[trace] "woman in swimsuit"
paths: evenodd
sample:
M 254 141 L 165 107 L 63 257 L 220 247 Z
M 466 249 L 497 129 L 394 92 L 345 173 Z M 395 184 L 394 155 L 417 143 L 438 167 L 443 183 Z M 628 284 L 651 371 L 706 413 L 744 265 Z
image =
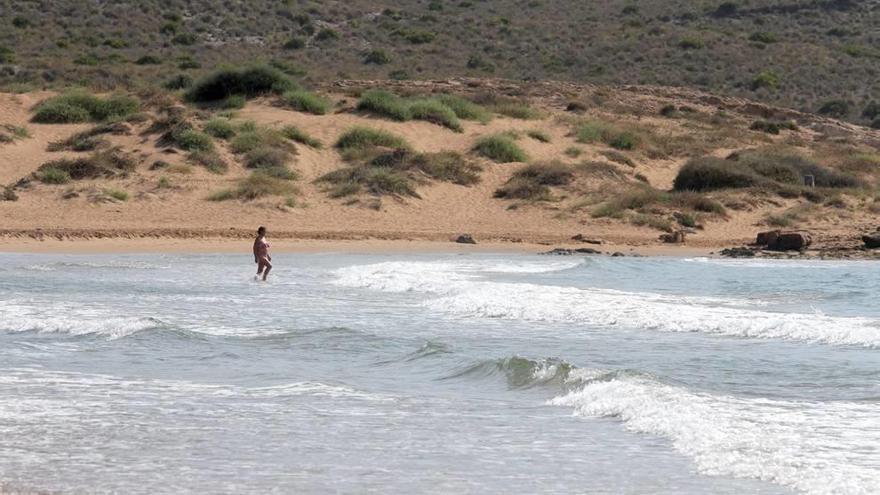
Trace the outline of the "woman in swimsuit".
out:
M 268 274 L 272 268 L 271 259 L 272 259 L 269 253 L 270 244 L 265 240 L 266 228 L 260 225 L 257 232 L 257 237 L 254 242 L 253 251 L 255 257 L 255 261 L 258 265 L 257 276 L 262 275 L 262 280 L 266 281 Z

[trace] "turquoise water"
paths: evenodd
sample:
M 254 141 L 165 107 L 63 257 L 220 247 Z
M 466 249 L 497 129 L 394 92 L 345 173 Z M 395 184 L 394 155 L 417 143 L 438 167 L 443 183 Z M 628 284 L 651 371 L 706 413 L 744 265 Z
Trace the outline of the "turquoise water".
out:
M 519 255 L 415 255 L 277 254 L 270 283 L 254 282 L 250 256 L 196 255 L 57 256 L 0 254 L 0 487 L 67 493 L 453 493 L 880 494 L 880 263 L 542 257 Z

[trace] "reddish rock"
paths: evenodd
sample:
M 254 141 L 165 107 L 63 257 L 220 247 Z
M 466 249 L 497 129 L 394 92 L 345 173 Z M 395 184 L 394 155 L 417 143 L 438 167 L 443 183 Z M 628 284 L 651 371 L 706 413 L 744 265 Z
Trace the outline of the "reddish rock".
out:
M 773 241 L 767 245 L 767 250 L 778 251 L 800 251 L 805 249 L 812 244 L 812 236 L 807 232 L 780 232 Z

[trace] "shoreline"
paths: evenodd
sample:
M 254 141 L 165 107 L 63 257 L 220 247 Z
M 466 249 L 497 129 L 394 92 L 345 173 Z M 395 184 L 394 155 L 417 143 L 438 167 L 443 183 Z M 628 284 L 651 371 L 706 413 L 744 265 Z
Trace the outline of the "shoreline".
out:
M 505 234 L 474 234 L 478 244 L 455 243 L 456 234 L 437 232 L 401 232 L 372 231 L 354 232 L 318 231 L 312 232 L 270 231 L 269 238 L 274 253 L 323 253 L 368 254 L 439 253 L 446 254 L 485 253 L 544 254 L 556 250 L 568 251 L 568 255 L 643 257 L 688 257 L 737 258 L 741 256 L 724 256 L 721 252 L 727 248 L 748 249 L 742 240 L 677 244 L 664 243 L 642 239 L 602 239 L 601 243 L 576 241 L 570 238 L 540 234 L 515 235 Z M 0 229 L 0 253 L 93 255 L 104 254 L 226 254 L 250 252 L 253 233 L 249 230 L 146 229 L 142 230 L 33 229 L 25 230 Z M 822 243 L 803 252 L 779 252 L 755 250 L 752 259 L 880 260 L 880 250 L 869 250 L 832 243 Z
M 270 232 L 268 236 L 274 253 L 318 253 L 327 252 L 356 253 L 491 253 L 540 254 L 559 248 L 567 249 L 592 248 L 607 256 L 618 253 L 628 256 L 712 256 L 721 246 L 702 246 L 633 242 L 604 242 L 600 245 L 542 236 L 536 237 L 519 237 L 503 235 L 475 235 L 478 244 L 463 244 L 454 242 L 455 235 L 447 233 L 367 232 Z M 241 230 L 213 231 L 179 230 L 175 231 L 93 231 L 58 229 L 35 229 L 31 230 L 0 230 L 0 253 L 85 254 L 122 254 L 153 253 L 174 254 L 249 253 L 253 233 Z

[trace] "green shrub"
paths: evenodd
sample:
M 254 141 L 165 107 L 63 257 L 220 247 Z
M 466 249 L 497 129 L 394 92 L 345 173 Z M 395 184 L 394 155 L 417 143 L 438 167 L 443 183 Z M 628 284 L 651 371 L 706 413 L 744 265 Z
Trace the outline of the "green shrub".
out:
M 176 133 L 174 137 L 177 145 L 182 149 L 188 151 L 210 151 L 214 149 L 213 139 L 208 135 L 194 129 L 187 129 L 177 133 Z
M 197 36 L 192 33 L 179 33 L 172 38 L 171 42 L 178 45 L 189 46 L 194 45 L 198 40 Z
M 287 50 L 296 50 L 304 48 L 306 45 L 305 40 L 299 37 L 294 36 L 284 43 L 283 48 Z
M 316 149 L 320 149 L 324 146 L 320 141 L 312 137 L 304 131 L 295 126 L 286 126 L 281 129 L 281 134 L 288 139 Z
M 156 188 L 161 189 L 168 189 L 172 187 L 172 185 L 171 181 L 168 177 L 164 176 L 163 176 L 158 179 Z
M 328 113 L 331 107 L 330 101 L 315 94 L 304 90 L 295 90 L 284 93 L 282 99 L 286 105 L 298 111 L 319 115 L 324 115 Z
M 759 131 L 775 135 L 779 134 L 781 130 L 785 129 L 790 130 L 797 130 L 798 128 L 795 123 L 790 121 L 784 122 L 774 122 L 763 120 L 759 120 L 752 123 L 749 130 Z
M 550 186 L 560 186 L 569 184 L 575 176 L 572 167 L 556 162 L 543 164 L 531 164 L 517 170 L 505 184 L 493 193 L 496 198 L 529 200 L 534 201 L 546 201 L 552 198 Z
M 215 138 L 227 140 L 235 136 L 236 132 L 235 128 L 228 119 L 218 118 L 214 118 L 205 123 L 204 130 L 207 134 Z
M 209 150 L 207 151 L 192 151 L 187 156 L 187 160 L 193 163 L 203 167 L 212 173 L 217 174 L 225 174 L 228 170 L 228 165 L 224 159 L 219 154 L 214 151 Z
M 10 64 L 15 63 L 16 59 L 15 54 L 11 49 L 5 46 L 0 46 L 0 64 Z
M 569 147 L 564 150 L 564 154 L 569 157 L 576 158 L 582 155 L 583 151 L 580 148 L 572 146 L 573 147 Z
M 2 186 L 2 189 L 0 189 L 0 201 L 18 201 L 18 196 L 12 188 L 8 186 Z
M 323 28 L 319 30 L 315 36 L 316 41 L 329 41 L 336 40 L 340 38 L 340 36 L 338 32 L 330 28 Z
M 39 123 L 76 123 L 92 121 L 101 121 L 129 116 L 139 110 L 140 106 L 139 102 L 133 98 L 121 95 L 116 95 L 106 98 L 102 98 L 80 91 L 75 91 L 47 99 L 37 105 L 32 121 Z
M 686 50 L 696 49 L 700 49 L 704 48 L 705 44 L 701 39 L 694 37 L 688 37 L 682 39 L 679 43 L 679 47 Z
M 575 130 L 575 137 L 578 142 L 583 143 L 591 143 L 600 141 L 614 148 L 622 150 L 630 150 L 634 149 L 640 145 L 641 139 L 637 134 L 620 128 L 606 122 L 595 120 L 588 120 L 581 123 Z
M 776 34 L 768 32 L 755 32 L 750 35 L 749 38 L 750 41 L 767 44 L 775 43 L 778 41 L 778 37 Z
M 845 100 L 838 100 L 830 100 L 823 103 L 818 110 L 818 114 L 839 118 L 847 116 L 851 110 L 851 103 Z
M 348 167 L 333 171 L 319 178 L 317 182 L 325 182 L 335 185 L 330 191 L 331 197 L 337 198 L 360 193 L 364 190 L 369 193 L 377 196 L 388 195 L 419 197 L 409 179 L 404 172 L 385 167 L 357 166 L 359 167 Z
M 184 74 L 178 74 L 167 81 L 162 85 L 167 89 L 174 91 L 175 90 L 180 90 L 189 88 L 193 85 L 193 80 L 191 76 Z
M 674 181 L 674 191 L 707 191 L 728 188 L 744 188 L 754 186 L 762 182 L 754 171 L 746 169 L 731 161 L 712 157 L 706 157 L 691 160 L 680 169 Z
M 753 151 L 742 153 L 726 160 L 712 157 L 705 157 L 691 160 L 682 167 L 674 181 L 674 189 L 678 191 L 705 191 L 729 188 L 743 188 L 757 186 L 770 186 L 781 192 L 785 187 L 800 186 L 805 175 L 813 175 L 818 187 L 839 188 L 856 188 L 864 186 L 858 179 L 848 174 L 824 167 L 798 155 Z
M 455 112 L 439 100 L 427 99 L 413 100 L 409 105 L 409 113 L 413 119 L 426 121 L 443 126 L 457 132 L 462 132 L 462 127 Z
M 281 93 L 295 89 L 295 84 L 278 70 L 267 66 L 256 66 L 243 69 L 222 69 L 198 81 L 187 93 L 187 97 L 190 101 L 199 102 L 213 102 L 220 101 L 235 95 L 248 98 L 273 93 Z
M 778 87 L 780 83 L 780 78 L 774 71 L 763 71 L 754 78 L 751 83 L 751 89 L 756 90 L 763 88 L 774 89 Z
M 410 149 L 409 144 L 403 139 L 395 135 L 388 132 L 364 127 L 353 127 L 340 136 L 335 145 L 338 149 L 345 151 L 350 150 L 361 150 L 369 148 L 379 147 L 405 149 Z
M 531 138 L 543 143 L 551 143 L 551 138 L 546 132 L 538 130 L 531 130 L 526 133 Z
M 129 199 L 129 195 L 126 191 L 117 189 L 108 188 L 102 190 L 104 195 L 119 201 L 126 201 Z
M 358 194 L 365 192 L 375 195 L 383 195 L 388 194 L 402 196 L 419 197 L 415 190 L 415 185 L 424 181 L 425 177 L 441 181 L 464 185 L 470 185 L 479 181 L 480 167 L 470 162 L 460 154 L 452 152 L 430 153 L 415 153 L 405 149 L 395 149 L 375 156 L 360 164 L 333 171 L 319 178 L 316 182 L 332 184 L 329 195 L 334 198 Z
M 289 159 L 289 152 L 282 149 L 269 146 L 259 146 L 247 152 L 244 157 L 244 162 L 247 168 L 265 169 L 284 167 Z
M 245 96 L 241 95 L 232 95 L 222 100 L 220 107 L 225 110 L 235 110 L 244 108 L 246 106 L 247 100 Z
M 524 151 L 522 151 L 510 137 L 502 135 L 495 135 L 481 138 L 476 144 L 473 149 L 479 155 L 489 159 L 498 163 L 521 162 L 527 162 L 528 158 Z
M 363 60 L 365 64 L 386 65 L 392 61 L 391 57 L 385 50 L 381 49 L 373 49 L 366 53 Z
M 530 107 L 527 103 L 509 102 L 501 102 L 491 106 L 492 111 L 499 114 L 516 119 L 527 120 L 533 120 L 542 118 L 543 114 L 539 111 Z
M 256 170 L 246 178 L 240 181 L 238 185 L 233 189 L 218 191 L 207 198 L 213 201 L 221 201 L 233 199 L 252 200 L 267 196 L 289 196 L 297 194 L 297 188 L 288 180 L 274 177 L 263 170 Z
M 254 130 L 243 130 L 239 129 L 239 134 L 234 137 L 230 144 L 230 149 L 235 153 L 246 153 L 264 144 L 264 137 L 261 132 Z
M 483 107 L 466 99 L 452 95 L 444 94 L 434 97 L 439 101 L 451 109 L 459 119 L 477 121 L 485 123 L 490 121 L 492 117 L 490 112 Z
M 94 179 L 100 177 L 109 177 L 124 176 L 135 168 L 136 163 L 130 156 L 125 155 L 114 149 L 95 153 L 91 156 L 72 159 L 61 159 L 48 162 L 40 166 L 36 172 L 37 176 L 47 170 L 54 169 L 66 172 L 72 180 Z
M 54 167 L 49 167 L 41 168 L 37 175 L 38 180 L 43 183 L 56 185 L 65 184 L 71 181 L 71 176 L 67 171 Z
M 371 90 L 364 93 L 359 100 L 357 107 L 358 110 L 368 112 L 390 118 L 394 120 L 403 121 L 411 120 L 412 116 L 408 103 L 403 99 L 389 92 L 382 90 Z
M 612 150 L 601 151 L 600 154 L 612 162 L 634 168 L 636 166 L 635 162 L 621 152 Z
M 144 55 L 136 60 L 134 64 L 141 65 L 158 65 L 162 63 L 161 59 L 153 55 Z
M 872 120 L 880 116 L 880 102 L 872 101 L 865 107 L 862 113 L 862 117 L 869 120 Z
M 434 40 L 435 36 L 434 33 L 427 31 L 415 29 L 400 29 L 394 33 L 400 35 L 409 42 L 413 44 L 424 44 L 429 43 Z

